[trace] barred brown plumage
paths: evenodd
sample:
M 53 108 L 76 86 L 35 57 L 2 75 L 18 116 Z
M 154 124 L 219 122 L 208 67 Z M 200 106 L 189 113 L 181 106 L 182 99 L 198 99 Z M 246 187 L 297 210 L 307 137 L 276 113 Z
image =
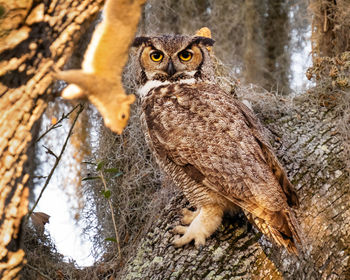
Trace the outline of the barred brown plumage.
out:
M 136 74 L 142 105 L 142 124 L 146 139 L 161 169 L 170 176 L 176 185 L 181 188 L 191 204 L 197 208 L 196 212 L 184 211 L 183 224 L 190 226 L 177 226 L 174 231 L 184 236 L 174 241 L 176 247 L 182 246 L 194 240 L 196 246 L 204 245 L 206 240 L 217 228 L 221 223 L 223 213 L 241 207 L 253 223 L 266 235 L 274 240 L 277 244 L 285 246 L 289 252 L 297 253 L 296 244 L 300 242 L 298 223 L 291 208 L 299 206 L 298 197 L 284 170 L 274 154 L 272 149 L 264 134 L 263 127 L 251 111 L 242 103 L 220 88 L 215 82 L 214 71 L 209 47 L 215 42 L 209 38 L 195 36 L 167 35 L 155 37 L 140 37 L 135 40 L 135 45 L 138 49 L 139 66 Z M 153 52 L 157 52 L 156 62 L 152 57 Z

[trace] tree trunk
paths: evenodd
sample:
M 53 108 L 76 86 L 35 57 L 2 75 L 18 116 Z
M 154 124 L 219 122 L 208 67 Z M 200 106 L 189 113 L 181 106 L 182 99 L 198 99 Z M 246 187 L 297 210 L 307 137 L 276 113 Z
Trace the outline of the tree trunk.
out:
M 291 56 L 288 49 L 289 45 L 289 38 L 292 30 L 289 26 L 289 8 L 288 1 L 284 0 L 268 0 L 266 12 L 267 16 L 264 17 L 262 30 L 263 36 L 265 42 L 264 47 L 265 54 L 263 64 L 264 77 L 262 86 L 268 90 L 273 90 L 285 95 L 290 93 L 289 75 L 290 71 L 290 58 Z
M 0 109 L 2 113 L 0 119 L 0 232 L 0 279 L 17 279 L 21 267 L 25 261 L 23 251 L 20 247 L 20 231 L 22 219 L 27 212 L 28 200 L 28 190 L 26 186 L 29 176 L 25 170 L 25 164 L 28 160 L 26 152 L 32 137 L 31 131 L 35 122 L 40 117 L 46 106 L 48 99 L 53 96 L 52 83 L 52 67 L 61 68 L 66 62 L 72 51 L 74 44 L 82 33 L 82 27 L 91 22 L 103 4 L 103 0 L 65 1 L 42 1 L 23 0 L 21 1 L 0 2 Z
M 243 38 L 244 42 L 244 53 L 243 57 L 245 66 L 244 75 L 245 82 L 257 84 L 263 87 L 269 91 L 273 90 L 285 95 L 290 93 L 289 75 L 290 69 L 290 54 L 288 50 L 290 44 L 289 40 L 290 34 L 292 30 L 289 26 L 289 19 L 290 6 L 287 0 L 268 0 L 264 1 L 248 0 L 244 2 L 244 29 L 245 33 Z
M 176 249 L 171 244 L 173 237 L 170 229 L 179 223 L 180 209 L 186 206 L 186 202 L 181 195 L 170 200 L 168 205 L 159 215 L 142 241 L 137 251 L 127 265 L 122 279 L 350 279 L 350 212 L 349 173 L 343 157 L 342 139 L 339 133 L 337 123 L 338 119 L 335 108 L 321 107 L 312 95 L 304 95 L 292 103 L 265 97 L 264 103 L 256 107 L 260 117 L 272 133 L 277 154 L 285 166 L 289 176 L 297 189 L 301 204 L 297 215 L 302 227 L 304 235 L 303 253 L 298 257 L 290 255 L 284 250 L 273 245 L 249 226 L 242 214 L 235 217 L 227 217 L 214 235 L 210 237 L 202 250 L 197 250 L 192 243 L 184 248 Z M 255 96 L 255 100 L 261 100 L 262 96 Z M 240 96 L 249 97 L 247 92 Z
M 257 1 L 253 0 L 245 0 L 244 3 L 244 28 L 245 32 L 244 41 L 244 52 L 243 56 L 245 68 L 244 71 L 244 76 L 245 82 L 249 83 L 262 84 L 263 78 L 263 59 L 264 55 L 262 37 L 261 32 L 261 26 L 262 16 L 258 9 L 257 5 Z
M 333 57 L 345 51 L 350 51 L 350 17 L 349 19 L 350 8 L 349 1 L 343 0 L 312 0 L 310 3 L 310 9 L 313 13 L 312 36 L 312 46 L 314 57 L 324 56 Z

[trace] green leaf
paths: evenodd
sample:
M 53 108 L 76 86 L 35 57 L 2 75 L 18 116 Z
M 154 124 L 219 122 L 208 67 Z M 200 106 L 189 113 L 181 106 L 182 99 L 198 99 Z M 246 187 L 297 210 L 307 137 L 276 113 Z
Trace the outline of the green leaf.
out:
M 106 238 L 105 241 L 108 241 L 117 242 L 117 240 L 115 238 L 111 237 L 110 238 Z
M 101 170 L 104 165 L 104 163 L 105 162 L 101 161 L 97 164 L 97 170 L 96 168 L 97 171 Z
M 109 190 L 105 190 L 107 191 L 102 191 L 102 193 L 106 199 L 110 198 L 111 194 L 111 191 Z
M 117 168 L 110 168 L 108 169 L 104 169 L 105 172 L 114 173 L 118 173 L 119 171 L 119 169 Z
M 99 176 L 92 176 L 90 177 L 86 177 L 82 179 L 82 181 L 86 181 L 91 180 L 101 179 L 101 177 Z

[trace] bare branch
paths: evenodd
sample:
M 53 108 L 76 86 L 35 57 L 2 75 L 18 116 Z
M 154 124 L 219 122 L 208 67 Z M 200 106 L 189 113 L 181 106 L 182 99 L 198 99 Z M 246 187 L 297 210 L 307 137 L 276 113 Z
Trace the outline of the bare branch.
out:
M 69 131 L 65 141 L 62 147 L 60 154 L 57 156 L 54 154 L 56 158 L 54 165 L 51 170 L 40 193 L 34 205 L 27 215 L 27 219 L 30 217 L 37 205 L 43 194 L 43 193 L 48 185 L 55 170 L 58 165 L 61 158 L 64 152 L 69 139 L 72 133 L 73 129 L 80 114 L 83 110 L 84 109 L 83 105 L 80 104 L 74 108 L 79 108 L 79 109 L 74 119 L 71 127 Z
M 61 122 L 69 117 L 81 104 L 77 104 L 72 110 L 66 114 L 62 114 L 61 118 L 54 124 L 48 129 L 40 136 L 38 138 L 33 144 L 40 141 L 44 136 L 50 132 L 50 131 L 59 127 L 61 127 Z

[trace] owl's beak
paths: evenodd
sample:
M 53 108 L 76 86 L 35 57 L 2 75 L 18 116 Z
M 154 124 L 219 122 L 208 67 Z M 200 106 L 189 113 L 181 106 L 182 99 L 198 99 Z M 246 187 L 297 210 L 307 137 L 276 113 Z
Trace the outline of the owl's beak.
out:
M 166 71 L 169 76 L 171 76 L 175 74 L 176 72 L 176 70 L 172 61 L 173 60 L 170 60 L 167 66 L 167 67 Z

